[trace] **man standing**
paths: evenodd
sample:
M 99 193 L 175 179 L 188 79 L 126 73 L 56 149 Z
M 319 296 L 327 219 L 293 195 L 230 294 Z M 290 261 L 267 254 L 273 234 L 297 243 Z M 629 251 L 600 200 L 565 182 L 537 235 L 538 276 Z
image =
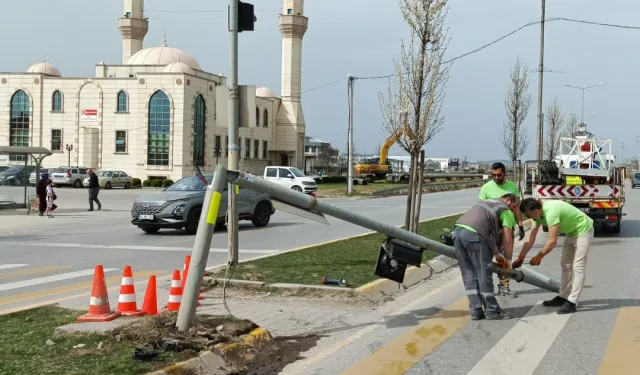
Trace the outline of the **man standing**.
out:
M 520 210 L 529 218 L 533 219 L 536 224 L 533 228 L 518 257 L 513 263 L 514 268 L 520 267 L 535 242 L 539 227 L 545 224 L 549 229 L 547 242 L 540 252 L 530 260 L 530 265 L 539 265 L 544 257 L 554 249 L 557 243 L 558 233 L 566 234 L 561 257 L 561 284 L 558 296 L 550 300 L 542 302 L 544 306 L 554 306 L 559 307 L 556 313 L 561 314 L 576 312 L 576 304 L 580 296 L 585 280 L 585 272 L 589 248 L 594 236 L 593 220 L 577 208 L 567 202 L 556 200 L 539 201 L 533 198 L 525 198 L 520 205 Z
M 498 199 L 507 194 L 513 194 L 519 199 L 520 195 L 516 184 L 506 178 L 506 168 L 504 164 L 500 162 L 497 162 L 492 165 L 492 180 L 483 185 L 480 192 L 479 197 L 480 200 L 494 199 Z M 515 298 L 517 294 L 509 289 L 509 278 L 498 275 L 498 291 L 499 295 Z M 515 218 L 519 228 L 519 241 L 523 240 L 525 234 L 520 211 L 517 203 L 516 205 L 515 214 Z M 511 263 L 511 259 L 508 256 L 507 260 Z M 513 228 L 515 231 L 515 222 Z
M 512 229 L 516 223 L 513 212 L 519 199 L 513 194 L 507 194 L 499 199 L 494 199 L 478 202 L 456 222 L 453 236 L 458 262 L 466 293 L 469 298 L 471 317 L 474 321 L 485 318 L 490 320 L 509 319 L 511 316 L 500 308 L 494 293 L 493 281 L 491 268 L 494 254 L 497 262 L 505 268 L 510 270 L 511 265 L 500 253 L 499 249 L 503 244 L 507 259 L 511 258 L 513 250 L 513 238 Z
M 89 187 L 88 191 L 89 195 L 89 207 L 88 211 L 93 211 L 93 202 L 95 201 L 98 206 L 98 210 L 101 210 L 101 203 L 98 199 L 98 195 L 100 190 L 99 185 L 99 181 L 97 175 L 90 169 L 88 170 L 89 178 Z

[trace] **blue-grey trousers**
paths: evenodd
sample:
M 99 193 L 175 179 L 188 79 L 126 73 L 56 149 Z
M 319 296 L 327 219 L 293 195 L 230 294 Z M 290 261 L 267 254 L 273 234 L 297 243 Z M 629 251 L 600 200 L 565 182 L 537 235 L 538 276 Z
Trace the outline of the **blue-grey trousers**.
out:
M 466 294 L 469 298 L 471 314 L 477 315 L 483 313 L 483 303 L 487 315 L 497 314 L 502 312 L 494 293 L 493 276 L 491 269 L 493 257 L 492 253 L 486 241 L 479 234 L 457 226 L 454 232 L 454 245 L 457 253 L 458 263 L 461 272 Z

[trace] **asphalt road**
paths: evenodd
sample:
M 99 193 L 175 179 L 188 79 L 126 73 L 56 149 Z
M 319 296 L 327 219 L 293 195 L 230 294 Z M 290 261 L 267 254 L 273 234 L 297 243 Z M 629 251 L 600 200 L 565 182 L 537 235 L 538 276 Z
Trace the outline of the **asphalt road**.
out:
M 185 256 L 191 252 L 194 237 L 181 231 L 169 230 L 149 235 L 130 224 L 130 210 L 135 197 L 150 191 L 114 189 L 101 191 L 99 197 L 103 204 L 102 211 L 88 212 L 87 189 L 57 188 L 57 209 L 53 218 L 39 217 L 37 213 L 29 215 L 9 215 L 0 211 L 0 308 L 0 314 L 35 305 L 75 297 L 88 299 L 95 265 L 100 263 L 105 269 L 106 279 L 110 288 L 118 288 L 125 264 L 132 266 L 135 280 L 144 283 L 150 274 L 169 275 L 175 269 L 182 270 Z M 240 237 L 240 259 L 250 259 L 292 249 L 365 233 L 369 230 L 332 218 L 327 218 L 332 225 L 328 226 L 277 210 L 267 228 L 254 228 L 250 222 L 241 222 Z M 332 199 L 335 204 L 392 225 L 403 225 L 406 196 L 365 200 L 361 199 Z M 423 197 L 421 218 L 426 219 L 453 214 L 468 209 L 476 200 L 478 189 L 427 194 Z M 227 263 L 227 232 L 223 231 L 214 234 L 208 262 L 209 267 Z M 12 187 L 1 187 L 0 195 L 15 195 Z M 117 298 L 117 289 L 111 296 Z
M 627 189 L 626 215 L 620 235 L 597 234 L 589 255 L 586 285 L 575 314 L 557 315 L 554 308 L 541 306 L 541 302 L 554 297 L 553 293 L 525 284 L 511 282 L 512 289 L 520 293 L 516 299 L 499 297 L 500 305 L 515 318 L 503 321 L 471 321 L 468 312 L 468 303 L 457 267 L 435 279 L 423 283 L 396 297 L 390 303 L 394 311 L 374 320 L 369 318 L 354 322 L 350 329 L 329 333 L 311 351 L 302 354 L 303 359 L 286 367 L 283 374 L 401 375 L 445 375 L 607 375 L 638 374 L 640 366 L 640 291 L 640 256 L 636 239 L 640 236 L 640 191 Z M 533 269 L 560 280 L 561 238 L 555 250 L 544 259 L 542 265 Z M 534 256 L 546 241 L 546 234 L 541 233 L 530 256 Z

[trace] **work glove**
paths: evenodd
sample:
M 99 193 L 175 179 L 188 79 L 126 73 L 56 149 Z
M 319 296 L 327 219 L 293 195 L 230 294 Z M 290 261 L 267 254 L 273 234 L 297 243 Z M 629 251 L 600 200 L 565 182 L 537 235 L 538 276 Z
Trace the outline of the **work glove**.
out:
M 509 261 L 504 257 L 501 255 L 496 255 L 496 263 L 500 265 L 503 269 L 508 270 L 510 270 L 511 269 L 511 265 Z
M 523 240 L 525 235 L 524 226 L 520 225 L 519 228 L 519 240 L 521 241 Z
M 540 265 L 541 262 L 544 256 L 542 253 L 543 252 L 540 252 L 530 260 L 530 264 L 535 266 Z
M 512 263 L 512 267 L 515 268 L 513 269 L 521 267 L 525 259 L 525 257 L 521 255 Z

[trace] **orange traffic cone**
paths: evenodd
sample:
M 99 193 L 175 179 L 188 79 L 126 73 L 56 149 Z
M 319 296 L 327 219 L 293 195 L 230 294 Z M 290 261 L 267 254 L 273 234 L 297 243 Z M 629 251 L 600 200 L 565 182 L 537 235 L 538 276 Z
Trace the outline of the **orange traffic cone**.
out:
M 120 292 L 118 300 L 117 311 L 121 312 L 122 315 L 131 316 L 138 316 L 143 315 L 142 311 L 138 310 L 137 307 L 134 283 L 133 282 L 133 277 L 131 267 L 130 265 L 126 265 L 124 269 L 121 284 Z
M 184 294 L 184 288 L 186 284 L 188 273 L 188 272 L 190 265 L 191 257 L 190 255 L 186 255 L 183 270 L 182 285 L 182 290 Z M 200 292 L 200 294 L 198 300 L 204 300 L 204 296 L 202 296 L 203 289 L 201 287 Z M 199 301 L 196 306 L 200 306 L 200 305 Z
M 77 318 L 77 322 L 102 322 L 111 321 L 122 314 L 118 311 L 111 311 L 108 296 L 103 267 L 102 265 L 96 265 L 95 267 L 93 284 L 89 306 L 88 313 Z
M 157 303 L 156 286 L 156 275 L 150 275 L 144 298 L 142 309 L 142 313 L 146 315 L 157 315 L 158 311 Z
M 170 289 L 170 293 L 167 306 L 163 311 L 178 311 L 181 303 L 182 292 L 180 276 L 180 270 L 174 270 Z

